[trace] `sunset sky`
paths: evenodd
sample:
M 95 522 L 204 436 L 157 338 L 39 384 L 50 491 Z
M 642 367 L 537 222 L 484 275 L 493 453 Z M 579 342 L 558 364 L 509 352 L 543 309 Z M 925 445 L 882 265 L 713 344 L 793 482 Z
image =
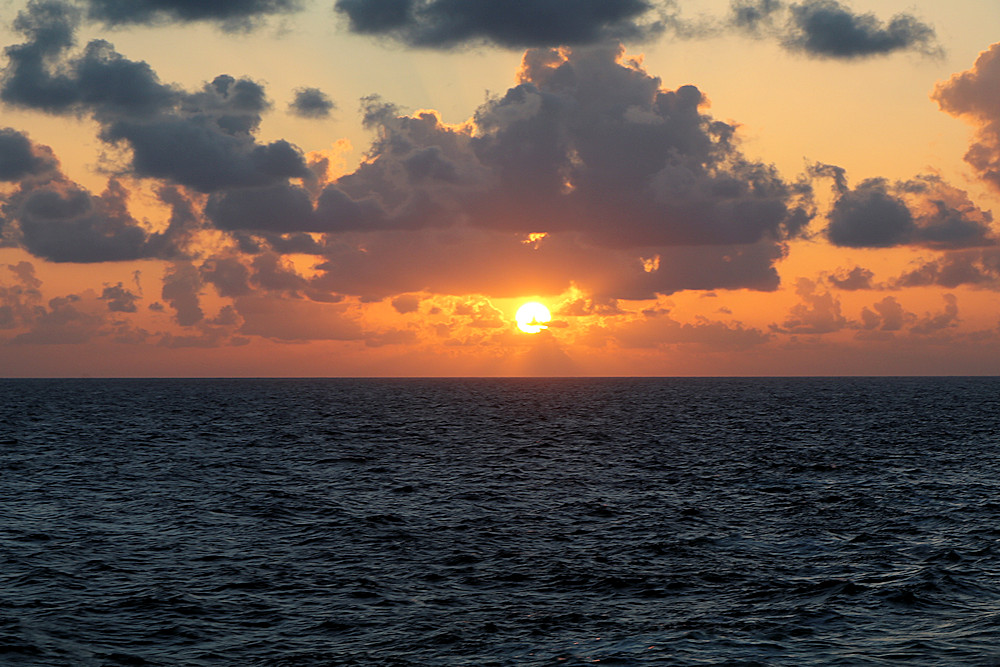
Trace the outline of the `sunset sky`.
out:
M 0 376 L 960 375 L 1000 373 L 1000 75 L 1000 2 L 889 0 L 530 0 L 132 0 L 42 0 L 3 3 L 0 155 Z M 548 327 L 533 335 L 518 329 L 514 314 L 525 301 L 539 301 L 552 311 Z

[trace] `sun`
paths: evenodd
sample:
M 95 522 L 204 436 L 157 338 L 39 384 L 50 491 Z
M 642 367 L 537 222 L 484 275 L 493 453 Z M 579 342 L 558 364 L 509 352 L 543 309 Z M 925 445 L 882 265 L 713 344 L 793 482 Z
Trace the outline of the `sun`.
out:
M 520 306 L 516 313 L 515 318 L 518 328 L 525 333 L 536 334 L 547 328 L 547 324 L 551 319 L 551 315 L 549 309 L 543 304 L 536 302 L 527 302 Z

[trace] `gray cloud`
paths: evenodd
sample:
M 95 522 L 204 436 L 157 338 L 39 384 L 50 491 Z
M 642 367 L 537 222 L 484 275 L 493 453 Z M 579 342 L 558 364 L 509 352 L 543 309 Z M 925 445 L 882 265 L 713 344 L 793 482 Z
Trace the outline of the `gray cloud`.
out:
M 908 244 L 943 250 L 991 246 L 998 242 L 991 228 L 992 214 L 975 206 L 965 192 L 947 183 L 936 175 L 922 175 L 909 180 L 892 183 L 882 178 L 865 179 L 854 190 L 849 187 L 843 170 L 829 165 L 817 165 L 812 169 L 813 175 L 833 177 L 837 197 L 828 216 L 827 238 L 836 245 L 850 247 L 889 247 Z
M 896 287 L 909 287 L 938 286 L 951 289 L 964 285 L 1000 290 L 1000 249 L 995 248 L 973 249 L 946 253 L 942 257 L 926 262 L 894 279 L 891 284 Z
M 108 310 L 114 312 L 134 313 L 138 310 L 136 304 L 140 297 L 126 288 L 120 282 L 114 285 L 106 285 L 103 290 L 100 299 L 107 302 Z
M 250 80 L 221 75 L 192 94 L 162 83 L 147 63 L 128 60 L 102 39 L 90 42 L 77 57 L 68 56 L 79 17 L 73 6 L 56 0 L 33 0 L 18 16 L 14 26 L 28 39 L 25 43 L 6 48 L 9 62 L 0 81 L 0 99 L 9 104 L 54 113 L 91 114 L 101 125 L 100 138 L 109 143 L 124 143 L 132 152 L 132 170 L 137 176 L 167 179 L 206 192 L 229 187 L 256 186 L 309 175 L 301 151 L 282 139 L 265 145 L 258 144 L 253 136 L 260 124 L 261 114 L 270 107 L 262 86 Z
M 785 40 L 786 47 L 816 56 L 846 59 L 886 54 L 904 50 L 912 50 L 931 55 L 936 54 L 940 51 L 933 28 L 921 22 L 910 14 L 896 14 L 885 24 L 872 14 L 856 14 L 836 0 L 808 0 L 800 4 L 792 4 L 789 8 L 791 29 Z
M 290 109 L 294 115 L 306 118 L 324 118 L 329 116 L 336 107 L 335 103 L 327 95 L 317 88 L 302 88 L 295 91 L 295 97 L 293 101 L 290 105 Z
M 196 267 L 188 262 L 178 262 L 168 267 L 163 279 L 161 298 L 169 304 L 174 310 L 177 323 L 183 326 L 190 326 L 200 323 L 204 318 L 204 313 L 200 304 L 200 293 L 202 286 L 202 280 Z
M 842 290 L 849 291 L 873 289 L 872 279 L 875 275 L 872 271 L 856 265 L 854 268 L 846 272 L 841 272 L 827 277 L 828 282 L 835 287 Z
M 157 24 L 169 22 L 211 21 L 219 23 L 224 30 L 232 31 L 250 29 L 266 16 L 291 13 L 301 8 L 301 0 L 89 0 L 85 0 L 88 17 L 111 25 L 132 24 Z
M 837 0 L 809 0 L 799 3 L 787 4 L 778 0 L 732 0 L 728 24 L 757 38 L 769 37 L 776 39 L 785 49 L 814 57 L 849 60 L 889 54 L 901 51 L 914 51 L 928 55 L 937 55 L 941 52 L 934 29 L 910 14 L 897 14 L 885 23 L 872 14 L 858 14 Z
M 335 7 L 347 20 L 351 30 L 360 34 L 384 35 L 413 46 L 437 48 L 448 48 L 470 43 L 488 42 L 507 47 L 570 45 L 590 44 L 611 39 L 641 40 L 665 29 L 665 17 L 656 7 L 662 4 L 640 0 L 533 0 L 529 2 L 507 2 L 495 0 L 337 0 Z
M 572 51 L 539 50 L 526 53 L 520 84 L 476 110 L 474 125 L 449 126 L 431 111 L 409 116 L 373 97 L 362 101 L 366 124 L 378 133 L 367 160 L 354 172 L 324 186 L 314 200 L 313 189 L 287 184 L 229 190 L 211 195 L 206 212 L 216 226 L 258 239 L 278 240 L 274 235 L 326 232 L 326 242 L 314 249 L 329 258 L 319 282 L 333 291 L 373 296 L 433 289 L 452 293 L 515 288 L 515 266 L 558 291 L 570 280 L 601 290 L 602 296 L 640 298 L 684 288 L 777 288 L 778 279 L 772 265 L 783 255 L 782 241 L 800 235 L 813 215 L 810 184 L 785 182 L 772 167 L 747 159 L 739 149 L 734 127 L 705 115 L 703 93 L 691 85 L 670 92 L 619 49 L 597 48 Z M 529 233 L 548 232 L 544 241 L 524 244 Z M 497 275 L 512 275 L 506 288 Z
M 33 145 L 27 137 L 22 133 L 10 128 L 0 128 L 0 180 L 9 182 L 18 181 L 29 176 L 44 174 L 58 169 L 58 163 L 47 147 L 38 147 Z
M 127 191 L 115 180 L 110 181 L 105 192 L 97 196 L 60 176 L 46 183 L 24 189 L 14 194 L 4 206 L 8 216 L 17 223 L 20 234 L 20 245 L 33 255 L 57 262 L 76 262 L 83 263 L 131 260 L 154 257 L 169 257 L 179 253 L 177 245 L 182 230 L 173 226 L 162 232 L 151 232 L 127 211 Z

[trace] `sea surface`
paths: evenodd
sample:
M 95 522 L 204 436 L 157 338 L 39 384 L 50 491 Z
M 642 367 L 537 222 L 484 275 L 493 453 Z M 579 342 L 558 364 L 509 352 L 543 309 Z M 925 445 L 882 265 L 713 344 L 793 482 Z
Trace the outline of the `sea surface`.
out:
M 13 666 L 166 665 L 416 665 L 1000 665 L 1000 379 L 987 378 L 790 379 L 0 380 L 0 664 Z

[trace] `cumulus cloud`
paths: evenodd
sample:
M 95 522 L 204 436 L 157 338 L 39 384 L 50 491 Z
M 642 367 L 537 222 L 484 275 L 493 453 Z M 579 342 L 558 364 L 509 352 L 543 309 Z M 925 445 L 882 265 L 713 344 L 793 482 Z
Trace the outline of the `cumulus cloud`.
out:
M 176 243 L 182 230 L 174 225 L 161 232 L 151 232 L 130 214 L 127 207 L 128 191 L 113 179 L 102 194 L 96 195 L 59 175 L 48 182 L 24 188 L 11 196 L 5 206 L 8 216 L 18 224 L 21 246 L 34 255 L 55 262 L 75 262 L 82 263 L 131 260 L 154 257 L 168 257 L 178 254 Z
M 169 22 L 211 21 L 219 24 L 224 30 L 232 31 L 249 29 L 267 16 L 291 13 L 300 9 L 302 2 L 297 0 L 83 0 L 89 17 L 110 25 L 135 24 L 159 24 Z
M 842 290 L 849 291 L 873 289 L 872 281 L 874 274 L 871 270 L 858 266 L 856 266 L 848 271 L 840 271 L 827 277 L 828 282 L 835 287 Z
M 891 332 L 900 331 L 913 316 L 905 311 L 901 304 L 891 295 L 872 305 L 871 309 L 864 307 L 861 313 L 862 326 L 866 330 L 877 330 L 885 332 Z
M 817 56 L 836 58 L 854 58 L 885 54 L 903 50 L 912 50 L 931 55 L 939 52 L 934 29 L 909 14 L 896 14 L 885 24 L 872 14 L 856 14 L 836 0 L 808 0 L 802 3 L 789 5 L 791 30 L 785 42 L 789 48 Z
M 470 123 L 449 126 L 433 111 L 408 115 L 374 97 L 362 101 L 366 124 L 377 133 L 367 161 L 354 172 L 325 185 L 316 197 L 308 188 L 288 183 L 220 191 L 211 196 L 205 211 L 217 227 L 239 233 L 265 234 L 324 233 L 322 275 L 315 280 L 316 287 L 374 298 L 407 292 L 512 294 L 536 285 L 534 291 L 561 292 L 572 282 L 597 290 L 602 297 L 643 298 L 680 289 L 740 288 L 775 289 L 779 281 L 773 264 L 784 255 L 783 241 L 800 235 L 812 216 L 811 187 L 805 182 L 787 183 L 772 167 L 746 158 L 740 151 L 734 127 L 706 115 L 704 94 L 692 85 L 669 91 L 619 48 L 527 51 L 517 86 L 479 108 Z
M 980 54 L 972 68 L 952 76 L 948 81 L 939 83 L 932 96 L 944 111 L 955 116 L 964 117 L 977 126 L 977 136 L 965 156 L 966 161 L 975 169 L 982 178 L 996 188 L 1000 190 L 1000 42 Z
M 106 285 L 103 290 L 100 299 L 107 303 L 108 310 L 114 312 L 133 313 L 138 311 L 136 304 L 140 297 L 126 288 L 120 282 L 114 285 Z
M 18 16 L 14 26 L 28 41 L 7 48 L 8 63 L 0 80 L 0 98 L 7 104 L 58 114 L 89 114 L 101 124 L 100 138 L 109 143 L 122 144 L 132 151 L 132 170 L 136 176 L 166 179 L 206 192 L 228 187 L 263 185 L 309 174 L 300 150 L 284 140 L 259 145 L 253 136 L 260 124 L 261 114 L 270 107 L 261 84 L 221 74 L 198 91 L 188 92 L 162 82 L 147 63 L 126 59 L 104 40 L 90 41 L 79 55 L 69 55 L 80 18 L 75 7 L 59 0 L 33 0 Z
M 0 181 L 13 182 L 19 181 L 27 177 L 51 172 L 57 169 L 58 164 L 51 152 L 47 147 L 33 145 L 26 135 L 11 128 L 0 128 Z
M 914 51 L 927 55 L 937 55 L 941 52 L 934 29 L 910 14 L 901 13 L 891 17 L 887 24 L 871 13 L 859 14 L 836 0 L 807 0 L 803 2 L 787 4 L 778 0 L 732 0 L 729 21 L 731 26 L 756 37 L 773 37 L 786 49 L 814 57 L 849 60 L 889 54 L 900 51 Z
M 502 0 L 336 0 L 335 9 L 347 19 L 349 28 L 356 33 L 386 36 L 413 46 L 437 48 L 449 48 L 465 44 L 487 42 L 507 47 L 570 45 L 590 44 L 611 39 L 638 40 L 660 33 L 665 29 L 668 18 L 661 3 L 644 0 L 533 0 L 529 2 L 509 2 Z
M 293 114 L 305 118 L 326 118 L 336 107 L 335 103 L 323 92 L 317 88 L 302 88 L 295 91 L 295 97 L 289 107 Z
M 806 278 L 799 278 L 796 283 L 796 291 L 801 301 L 791 308 L 788 315 L 781 325 L 772 324 L 771 329 L 775 332 L 795 334 L 824 334 L 842 330 L 849 322 L 842 314 L 840 301 L 831 292 L 820 292 L 816 283 Z
M 192 326 L 204 320 L 204 313 L 200 304 L 200 293 L 203 283 L 197 268 L 191 262 L 177 262 L 168 267 L 164 276 L 161 297 L 165 301 L 174 309 L 176 322 L 182 326 Z
M 992 214 L 977 207 L 964 191 L 950 185 L 936 175 L 922 175 L 912 179 L 893 183 L 881 178 L 866 179 L 853 189 L 849 187 L 843 170 L 829 165 L 815 165 L 812 170 L 815 175 L 832 177 L 837 199 L 828 215 L 827 238 L 836 245 L 850 247 L 888 247 L 909 244 L 940 250 L 990 246 L 996 244 L 997 239 L 991 228 Z
M 911 287 L 938 286 L 951 289 L 964 285 L 993 289 L 1000 289 L 1000 248 L 986 248 L 962 251 L 950 252 L 936 259 L 924 262 L 891 281 L 894 287 Z

